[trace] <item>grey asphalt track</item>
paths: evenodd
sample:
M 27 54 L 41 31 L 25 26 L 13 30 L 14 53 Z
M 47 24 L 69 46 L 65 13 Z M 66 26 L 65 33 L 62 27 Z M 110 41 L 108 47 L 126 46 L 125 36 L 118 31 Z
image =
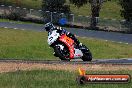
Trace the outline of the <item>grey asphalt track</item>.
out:
M 125 59 L 117 59 L 103 60 L 94 60 L 90 62 L 86 62 L 79 60 L 66 61 L 56 60 L 17 60 L 13 59 L 15 60 L 11 59 L 2 59 L 4 60 L 0 59 L 0 62 L 4 62 L 9 63 L 9 62 L 16 63 L 36 63 L 51 64 L 118 64 L 131 65 L 132 63 L 132 58 L 127 59 L 123 58 Z
M 132 34 L 126 34 L 120 33 L 110 32 L 98 31 L 88 30 L 82 29 L 68 28 L 67 31 L 73 32 L 71 33 L 78 35 L 76 36 L 86 37 L 90 37 L 95 38 L 102 39 L 106 41 L 118 42 L 119 43 L 132 44 Z M 44 27 L 42 25 L 32 24 L 19 23 L 7 22 L 0 22 L 0 27 L 9 28 L 19 29 L 26 30 L 30 30 L 41 31 L 45 31 L 41 29 Z

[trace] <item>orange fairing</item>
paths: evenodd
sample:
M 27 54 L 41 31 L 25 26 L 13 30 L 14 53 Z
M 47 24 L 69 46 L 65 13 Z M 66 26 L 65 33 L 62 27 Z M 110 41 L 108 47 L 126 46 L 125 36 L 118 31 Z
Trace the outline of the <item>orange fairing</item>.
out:
M 65 35 L 67 34 L 65 34 L 61 36 L 59 40 L 63 42 L 68 46 L 70 53 L 70 59 L 73 59 L 74 57 L 74 40 L 73 40 L 67 36 Z

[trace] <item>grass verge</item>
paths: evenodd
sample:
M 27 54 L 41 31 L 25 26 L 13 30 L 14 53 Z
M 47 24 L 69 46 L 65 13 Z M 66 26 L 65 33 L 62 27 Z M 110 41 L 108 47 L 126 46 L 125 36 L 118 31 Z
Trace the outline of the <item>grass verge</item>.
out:
M 35 24 L 40 25 L 42 24 L 30 22 L 18 21 L 6 19 L 0 19 L 0 22 L 7 22 L 20 24 L 34 24 L 37 25 Z
M 5 58 L 14 58 L 18 59 L 35 60 L 54 60 L 58 59 L 54 57 L 52 53 L 54 51 L 48 46 L 47 41 L 47 33 L 45 32 L 28 31 L 18 30 L 10 29 L 6 29 L 0 28 L 0 58 L 4 59 Z M 132 45 L 121 44 L 117 43 L 110 42 L 106 42 L 102 40 L 92 39 L 94 38 L 79 38 L 79 40 L 87 46 L 88 46 L 91 51 L 93 54 L 94 59 L 105 58 L 105 59 L 108 58 L 108 59 L 113 58 L 118 58 L 116 59 L 123 58 L 131 58 L 132 56 Z
M 131 82 L 127 84 L 90 84 L 84 85 L 80 86 L 82 85 L 77 85 L 76 81 L 75 80 L 78 75 L 78 73 L 76 72 L 63 71 L 59 70 L 61 71 L 55 70 L 35 70 L 31 71 L 20 71 L 16 72 L 4 73 L 0 74 L 0 83 L 1 81 L 0 86 L 2 88 L 131 88 L 132 86 L 132 82 Z M 102 71 L 98 72 L 100 71 L 87 72 L 87 74 L 128 74 L 132 75 L 132 71 L 128 71 L 127 70 L 123 71 Z

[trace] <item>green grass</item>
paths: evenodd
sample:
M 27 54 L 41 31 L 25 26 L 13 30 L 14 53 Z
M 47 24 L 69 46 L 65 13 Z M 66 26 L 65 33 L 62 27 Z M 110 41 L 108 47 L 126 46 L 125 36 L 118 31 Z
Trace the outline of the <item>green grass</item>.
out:
M 0 42 L 1 40 L 0 45 L 0 58 L 19 58 L 24 59 L 43 58 L 47 59 L 46 58 L 50 59 L 53 58 L 52 53 L 50 48 L 49 50 L 49 47 L 46 41 L 46 33 L 39 32 L 27 31 L 14 30 L 10 29 L 11 30 L 5 29 L 0 29 Z
M 28 22 L 20 21 L 18 21 L 6 19 L 1 19 L 0 17 L 0 22 L 10 22 L 20 24 L 24 24 L 22 23 L 27 24 L 33 24 L 38 25 L 42 25 L 42 24 L 30 22 L 26 21 Z
M 95 59 L 98 59 L 105 58 L 103 59 L 110 58 L 108 59 L 113 58 L 117 59 L 124 58 L 131 58 L 132 56 L 132 45 L 119 44 L 119 43 L 106 42 L 102 40 L 91 38 L 87 38 L 89 39 L 80 39 L 81 42 L 89 47 L 92 52 Z
M 122 9 L 120 5 L 119 6 L 118 1 L 110 1 L 112 2 L 107 2 L 103 4 L 100 14 L 101 19 L 102 18 L 106 17 L 104 18 L 115 19 L 124 19 L 120 16 L 121 14 L 120 10 Z
M 4 19 L 0 19 L 0 22 L 6 22 L 10 20 Z
M 18 3 L 18 5 L 20 5 L 22 7 L 31 8 L 36 9 L 40 9 L 41 7 L 41 1 L 43 0 L 21 0 L 23 1 L 19 0 L 18 0 L 19 2 L 15 2 L 15 0 L 5 0 L 1 2 L 8 4 L 16 5 L 16 3 Z
M 120 15 L 121 6 L 118 4 L 118 0 L 113 0 L 111 1 L 105 2 L 102 7 L 100 15 L 101 18 L 107 18 L 112 19 L 110 18 L 118 19 L 122 19 L 122 17 Z M 91 9 L 90 4 L 87 4 L 80 8 L 78 8 L 69 2 L 69 0 L 67 0 L 67 3 L 65 3 L 70 5 L 70 6 L 71 11 L 75 14 L 78 15 L 90 16 L 91 12 Z M 42 2 L 41 1 L 43 0 L 25 0 L 21 1 L 22 0 L 19 1 L 22 7 L 31 8 L 37 9 L 41 9 Z M 13 0 L 7 0 L 3 2 L 5 2 L 6 3 L 13 4 L 16 3 L 11 1 Z
M 127 84 L 90 84 L 82 85 L 78 85 L 75 80 L 76 78 L 79 74 L 80 73 L 74 72 L 63 71 L 47 70 L 36 70 L 32 71 L 22 71 L 14 72 L 4 73 L 0 74 L 0 88 L 132 88 L 132 82 L 131 82 Z M 108 72 L 103 71 L 97 72 L 98 71 L 91 72 L 86 73 L 88 74 L 128 74 L 132 75 L 132 71 L 129 71 L 125 70 L 123 71 L 106 71 Z
M 0 58 L 4 59 L 5 58 L 14 58 L 18 59 L 35 60 L 54 60 L 58 59 L 54 57 L 52 53 L 53 53 L 53 51 L 51 47 L 50 49 L 47 43 L 47 33 L 45 32 L 27 31 L 18 30 L 10 29 L 6 29 L 0 28 Z M 131 58 L 132 56 L 132 45 L 120 44 L 119 43 L 105 42 L 106 41 L 90 38 L 79 38 L 80 41 L 90 48 L 91 51 L 93 55 L 94 59 L 106 58 L 110 59 L 111 58 L 117 58 L 115 59 L 124 58 Z

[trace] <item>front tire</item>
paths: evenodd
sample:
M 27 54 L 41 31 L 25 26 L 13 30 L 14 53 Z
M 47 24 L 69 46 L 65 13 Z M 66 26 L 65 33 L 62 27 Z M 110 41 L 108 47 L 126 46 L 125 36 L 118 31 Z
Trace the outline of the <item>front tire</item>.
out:
M 70 60 L 71 59 L 67 58 L 66 57 L 62 52 L 59 46 L 56 46 L 55 45 L 54 50 L 56 54 L 61 60 L 70 61 Z
M 92 59 L 92 55 L 90 51 L 89 51 L 85 53 L 83 53 L 83 55 L 82 60 L 85 61 L 91 61 Z
M 83 44 L 82 49 L 83 54 L 82 59 L 84 61 L 91 61 L 92 59 L 92 54 L 88 48 L 84 45 Z

